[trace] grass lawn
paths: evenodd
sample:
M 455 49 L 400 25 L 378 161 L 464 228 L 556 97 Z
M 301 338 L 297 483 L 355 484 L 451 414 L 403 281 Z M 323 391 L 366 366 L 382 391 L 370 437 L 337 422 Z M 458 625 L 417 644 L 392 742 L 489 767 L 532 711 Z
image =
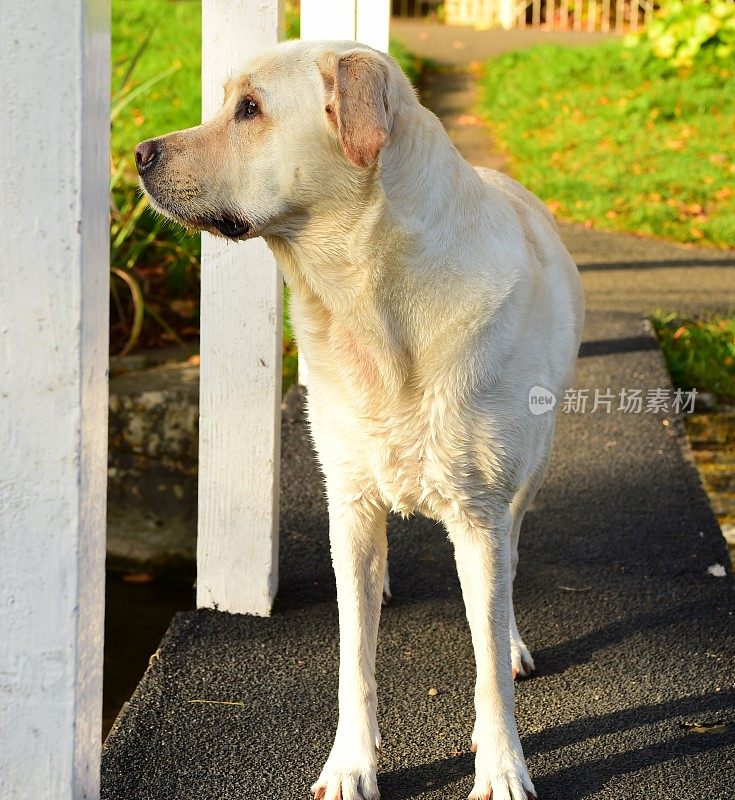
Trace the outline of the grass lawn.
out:
M 663 350 L 674 385 L 685 390 L 696 389 L 713 394 L 721 400 L 735 402 L 735 316 L 704 319 L 692 319 L 673 314 L 656 313 L 651 319 Z
M 515 176 L 545 200 L 555 215 L 602 229 L 631 231 L 680 241 L 735 247 L 735 63 L 703 59 L 690 68 L 677 69 L 649 56 L 645 46 L 629 49 L 618 41 L 597 46 L 577 48 L 543 45 L 526 51 L 507 54 L 485 64 L 482 86 L 482 110 L 502 147 L 509 153 Z

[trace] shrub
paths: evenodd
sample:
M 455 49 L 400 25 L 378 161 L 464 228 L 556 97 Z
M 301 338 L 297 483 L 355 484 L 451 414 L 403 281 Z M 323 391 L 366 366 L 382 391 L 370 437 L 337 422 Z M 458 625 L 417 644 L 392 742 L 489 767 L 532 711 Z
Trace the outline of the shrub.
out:
M 690 66 L 702 53 L 711 53 L 716 59 L 726 60 L 735 56 L 735 4 L 717 0 L 667 0 L 642 34 L 628 37 L 627 44 L 647 43 L 655 57 L 665 60 L 678 67 Z

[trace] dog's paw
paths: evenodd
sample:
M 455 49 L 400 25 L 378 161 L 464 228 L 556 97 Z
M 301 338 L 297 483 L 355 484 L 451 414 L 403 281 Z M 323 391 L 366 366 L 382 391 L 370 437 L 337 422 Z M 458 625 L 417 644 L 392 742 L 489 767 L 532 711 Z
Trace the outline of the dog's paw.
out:
M 508 776 L 499 776 L 490 784 L 480 785 L 477 781 L 467 800 L 536 800 L 537 796 L 534 791 L 525 789 L 522 783 L 515 778 Z
M 474 741 L 479 743 L 479 747 L 473 745 L 473 749 L 476 753 L 475 762 L 475 784 L 467 800 L 531 800 L 536 797 L 536 792 L 528 772 L 520 742 L 516 735 L 503 736 L 499 729 L 485 730 L 476 726 L 473 736 Z
M 375 769 L 369 768 L 358 771 L 346 771 L 334 770 L 327 764 L 319 779 L 311 786 L 311 791 L 315 800 L 379 800 L 379 794 Z
M 524 642 L 520 639 L 515 640 L 511 639 L 511 650 L 512 672 L 514 680 L 520 677 L 521 678 L 529 677 L 535 668 L 534 662 L 530 652 Z
M 467 800 L 534 800 L 537 796 L 533 785 L 525 769 L 518 769 L 510 771 L 490 773 L 478 768 L 475 783 Z

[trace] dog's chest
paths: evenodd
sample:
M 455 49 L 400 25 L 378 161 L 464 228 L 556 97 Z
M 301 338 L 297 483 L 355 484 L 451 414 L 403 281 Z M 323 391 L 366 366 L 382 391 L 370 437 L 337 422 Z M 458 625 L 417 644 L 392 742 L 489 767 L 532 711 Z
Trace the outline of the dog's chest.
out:
M 405 514 L 420 512 L 428 516 L 441 515 L 448 504 L 457 500 L 461 489 L 455 473 L 459 453 L 464 449 L 452 416 L 446 412 L 444 398 L 432 397 L 385 415 L 374 417 L 367 427 L 371 465 L 377 487 L 394 512 Z
M 316 389 L 319 423 L 315 430 L 327 450 L 337 437 L 342 440 L 338 460 L 361 484 L 366 470 L 386 503 L 396 512 L 406 514 L 417 512 L 437 518 L 446 516 L 447 507 L 461 501 L 467 490 L 459 465 L 467 463 L 470 446 L 467 406 L 453 387 L 455 382 L 445 374 L 429 381 L 420 381 L 402 369 L 400 354 L 387 344 L 388 337 L 378 337 L 378 344 L 371 346 L 343 326 L 333 323 L 328 330 L 323 362 L 313 358 L 325 383 Z M 340 388 L 336 394 L 329 391 L 329 384 Z M 342 398 L 346 405 L 339 405 L 334 394 Z

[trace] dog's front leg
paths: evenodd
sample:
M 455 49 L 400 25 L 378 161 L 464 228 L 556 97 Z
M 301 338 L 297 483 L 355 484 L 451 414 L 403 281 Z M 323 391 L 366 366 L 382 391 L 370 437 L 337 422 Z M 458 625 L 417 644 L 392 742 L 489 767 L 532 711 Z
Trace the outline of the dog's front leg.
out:
M 375 665 L 377 639 L 387 552 L 386 525 L 386 508 L 362 495 L 345 498 L 342 493 L 329 492 L 330 540 L 337 587 L 340 647 L 339 686 L 339 719 L 333 748 L 320 777 L 312 787 L 315 798 L 330 800 L 375 800 L 379 797 L 376 773 L 380 737 L 378 728 Z
M 491 514 L 481 525 L 464 519 L 448 521 L 447 528 L 455 549 L 455 555 L 471 633 L 477 668 L 475 695 L 476 720 L 473 735 L 473 747 L 476 751 L 476 779 L 469 800 L 487 800 L 491 797 L 509 800 L 525 800 L 536 795 L 526 767 L 514 715 L 514 692 L 509 638 L 508 634 L 511 584 L 510 530 L 511 522 L 510 511 Z

